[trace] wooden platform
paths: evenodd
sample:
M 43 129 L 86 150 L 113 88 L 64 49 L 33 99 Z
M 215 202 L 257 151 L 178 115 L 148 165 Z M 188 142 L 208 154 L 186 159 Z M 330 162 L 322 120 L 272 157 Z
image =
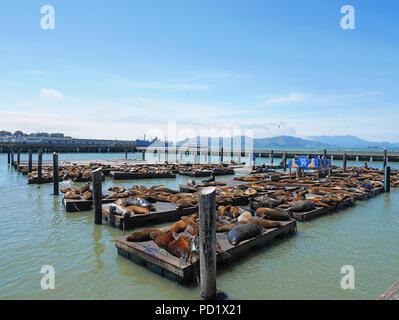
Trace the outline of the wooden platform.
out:
M 73 212 L 88 211 L 92 210 L 93 200 L 77 199 L 67 199 L 63 197 L 62 202 L 66 210 L 66 212 Z M 112 203 L 116 201 L 118 199 L 102 199 L 102 202 L 106 204 Z
M 135 263 L 143 266 L 156 273 L 176 282 L 183 283 L 191 283 L 195 278 L 195 271 L 199 265 L 188 264 L 180 265 L 178 258 L 172 255 L 165 250 L 158 247 L 153 241 L 137 242 L 130 242 L 126 241 L 126 236 L 116 239 L 115 244 L 118 250 L 118 254 L 130 260 Z M 269 229 L 263 232 L 260 236 L 243 241 L 237 246 L 231 245 L 227 238 L 227 233 L 216 233 L 220 247 L 223 253 L 217 253 L 217 261 L 218 265 L 240 258 L 243 258 L 251 248 L 266 246 L 278 237 L 290 234 L 296 232 L 296 221 L 283 221 L 283 226 L 279 228 Z
M 135 172 L 112 171 L 111 171 L 109 174 L 110 177 L 115 180 L 124 180 L 145 179 L 153 179 L 176 178 L 176 174 L 171 173 L 163 174 L 143 174 Z
M 156 210 L 154 211 L 150 211 L 150 214 L 146 215 L 136 215 L 132 217 L 125 218 L 121 216 L 112 214 L 109 211 L 111 204 L 104 204 L 102 208 L 103 218 L 109 225 L 120 229 L 121 230 L 126 229 L 124 230 L 135 228 L 135 227 L 147 225 L 151 223 L 158 223 L 172 221 L 177 221 L 181 216 L 190 214 L 194 213 L 198 211 L 197 207 L 184 208 L 179 210 L 176 208 L 176 204 L 172 202 L 158 202 L 152 203 Z
M 377 298 L 377 300 L 399 300 L 399 280 L 398 280 L 385 291 L 382 295 Z

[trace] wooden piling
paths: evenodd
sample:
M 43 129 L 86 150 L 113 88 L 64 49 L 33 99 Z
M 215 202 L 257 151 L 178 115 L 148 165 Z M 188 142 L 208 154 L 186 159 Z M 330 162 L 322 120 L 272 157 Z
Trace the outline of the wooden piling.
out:
M 28 167 L 28 171 L 29 173 L 32 172 L 32 151 L 33 150 L 29 149 L 29 154 Z
M 208 187 L 201 190 L 199 194 L 199 243 L 200 265 L 200 290 L 201 296 L 205 299 L 214 299 L 216 296 L 216 187 Z
M 272 165 L 274 162 L 274 150 L 271 150 L 270 156 L 271 162 Z
M 145 151 L 142 151 L 142 160 L 145 161 Z
M 125 153 L 125 159 L 127 159 L 128 152 L 126 150 Z
M 20 150 L 18 150 L 17 155 L 17 168 L 19 171 L 20 161 Z
M 11 149 L 11 162 L 12 168 L 14 165 L 14 151 L 15 150 Z
M 93 188 L 93 202 L 94 222 L 96 224 L 102 224 L 102 170 L 103 169 L 99 168 L 93 171 L 92 170 Z
M 59 195 L 59 180 L 58 163 L 58 155 L 55 151 L 53 154 L 53 185 L 54 195 Z
M 343 171 L 346 172 L 347 164 L 347 155 L 348 154 L 344 153 L 343 158 Z
M 287 158 L 287 154 L 288 153 L 284 152 L 283 157 L 283 170 L 285 173 L 287 166 L 287 160 L 286 162 Z
M 222 146 L 221 151 L 221 163 L 223 163 L 223 156 L 224 150 Z
M 42 152 L 40 149 L 38 152 L 38 179 L 37 177 L 38 184 L 40 184 L 42 180 Z
M 383 157 L 383 168 L 385 169 L 387 165 L 387 157 L 388 159 L 387 154 L 387 150 L 385 147 Z
M 390 166 L 386 166 L 385 168 L 384 185 L 384 191 L 386 192 L 390 192 L 390 182 L 391 168 Z
M 10 164 L 10 151 L 8 151 L 8 164 Z

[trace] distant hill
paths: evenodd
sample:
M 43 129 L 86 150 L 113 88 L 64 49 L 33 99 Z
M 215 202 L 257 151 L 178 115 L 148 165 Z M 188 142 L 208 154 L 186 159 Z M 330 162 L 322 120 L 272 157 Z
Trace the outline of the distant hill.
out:
M 274 148 L 279 149 L 292 149 L 296 148 L 301 149 L 312 149 L 333 148 L 337 148 L 337 146 L 331 144 L 310 140 L 300 138 L 291 136 L 276 136 L 278 137 L 264 138 L 253 138 L 253 149 L 270 149 Z M 223 144 L 225 148 L 230 148 L 231 144 L 230 139 L 224 139 L 224 144 L 221 143 L 219 138 L 211 138 L 209 141 L 207 137 L 195 137 L 190 139 L 186 139 L 177 143 L 177 146 L 186 146 L 188 145 L 193 146 L 197 145 L 197 141 L 201 141 L 200 145 L 204 146 L 208 140 L 208 147 L 212 146 L 215 147 L 221 147 Z M 241 139 L 241 144 L 243 148 L 245 145 L 245 140 L 249 142 L 249 137 L 242 136 L 232 138 L 237 140 Z
M 381 142 L 375 142 L 369 141 L 350 135 L 346 135 L 344 136 L 310 136 L 309 138 L 315 141 L 329 144 L 336 145 L 342 148 L 380 148 L 395 149 L 399 148 L 399 143 Z

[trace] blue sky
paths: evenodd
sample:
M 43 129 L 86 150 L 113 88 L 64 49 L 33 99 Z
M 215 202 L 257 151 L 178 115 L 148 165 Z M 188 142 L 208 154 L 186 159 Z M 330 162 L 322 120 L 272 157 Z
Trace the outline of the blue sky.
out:
M 190 1 L 15 1 L 5 0 L 0 5 L 0 129 L 10 130 L 62 132 L 77 137 L 136 139 L 149 130 L 159 129 L 165 131 L 169 121 L 176 121 L 178 129 L 253 129 L 256 137 L 283 135 L 299 136 L 351 134 L 374 141 L 398 141 L 399 55 L 399 1 L 383 1 L 293 1 Z M 355 30 L 343 30 L 340 25 L 342 5 L 351 4 L 355 9 Z M 40 25 L 42 6 L 49 4 L 55 8 L 55 30 L 43 30 Z

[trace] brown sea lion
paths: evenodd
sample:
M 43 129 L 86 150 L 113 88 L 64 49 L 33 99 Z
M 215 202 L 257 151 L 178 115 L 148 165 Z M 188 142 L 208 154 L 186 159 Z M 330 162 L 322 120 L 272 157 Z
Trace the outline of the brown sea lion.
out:
M 85 193 L 86 191 L 90 191 L 90 183 L 88 183 L 84 185 L 81 189 L 81 193 Z
M 86 200 L 91 200 L 93 199 L 92 194 L 90 191 L 87 191 L 83 193 L 83 198 Z
M 221 224 L 217 222 L 216 223 L 216 232 L 224 232 L 232 230 L 233 228 L 237 226 L 237 224 L 231 223 L 225 224 Z
M 124 199 L 119 199 L 114 203 L 123 207 L 126 207 L 126 200 Z
M 179 200 L 178 200 L 176 204 L 177 204 L 177 210 L 190 207 L 196 207 L 198 202 L 189 198 L 184 198 Z
M 150 232 L 150 238 L 161 248 L 167 249 L 170 242 L 174 240 L 173 236 L 171 232 L 161 233 L 163 232 Z
M 146 208 L 138 206 L 130 206 L 126 207 L 130 212 L 131 213 L 137 214 L 146 215 L 150 214 L 150 211 Z
M 141 231 L 135 232 L 134 232 L 126 238 L 127 241 L 134 242 L 148 241 L 151 240 L 150 234 L 153 233 L 157 233 L 162 234 L 167 232 L 167 231 L 163 229 L 153 228 L 148 228 Z
M 69 199 L 80 199 L 80 195 L 76 193 L 73 191 L 68 191 L 64 196 L 64 198 Z
M 193 216 L 182 216 L 181 219 L 186 223 L 186 227 L 185 231 L 193 235 L 197 235 L 199 232 L 199 225 L 194 221 L 195 219 L 195 215 L 191 215 Z
M 168 244 L 167 251 L 171 253 L 173 255 L 179 258 L 183 257 L 184 258 L 188 258 L 189 256 L 190 251 L 189 244 L 188 239 L 189 241 L 189 236 L 180 236 L 177 240 L 173 240 Z
M 289 214 L 283 213 L 275 209 L 267 208 L 258 208 L 255 213 L 256 215 L 270 220 L 279 221 L 287 221 L 291 218 Z
M 179 239 L 178 238 L 178 233 L 182 232 L 187 228 L 187 224 L 184 220 L 180 220 L 178 221 L 172 225 L 171 230 L 171 232 L 175 240 Z
M 289 209 L 289 211 L 294 212 L 307 212 L 315 209 L 315 204 L 311 201 L 298 201 L 300 202 L 293 203 L 293 204 Z
M 246 222 L 244 223 L 255 224 L 259 225 L 266 229 L 273 228 L 277 228 L 283 225 L 278 221 L 274 221 L 263 219 L 255 219 L 251 218 L 251 219 L 246 220 Z
M 107 190 L 110 191 L 120 193 L 124 192 L 125 190 L 126 189 L 121 186 L 113 186 L 115 187 L 111 187 Z

